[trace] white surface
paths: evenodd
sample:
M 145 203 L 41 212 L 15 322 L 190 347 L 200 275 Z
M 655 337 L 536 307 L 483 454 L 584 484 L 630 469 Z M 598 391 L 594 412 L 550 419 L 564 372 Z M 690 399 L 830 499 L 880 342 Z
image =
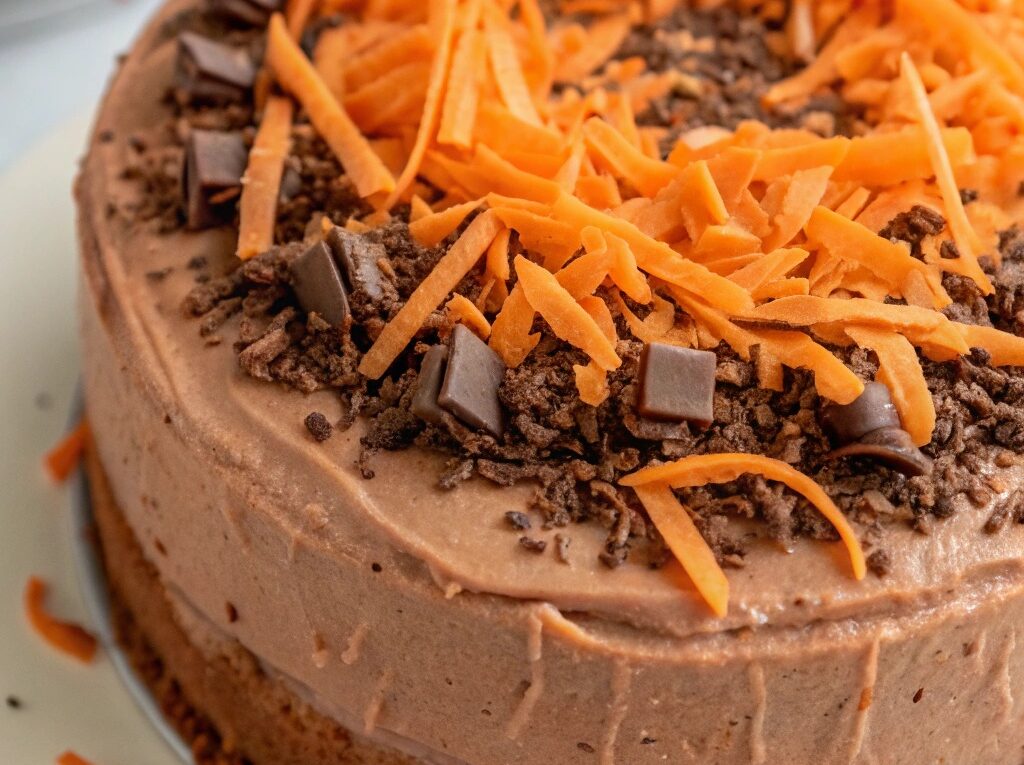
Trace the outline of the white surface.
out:
M 5 765 L 49 765 L 63 751 L 70 748 L 98 765 L 180 765 L 134 704 L 103 654 L 92 666 L 83 666 L 55 652 L 31 633 L 22 614 L 21 592 L 28 575 L 36 574 L 51 582 L 50 608 L 58 615 L 89 625 L 74 571 L 67 489 L 51 485 L 42 471 L 40 457 L 62 434 L 77 375 L 77 352 L 74 323 L 76 260 L 70 185 L 88 126 L 88 118 L 79 116 L 44 138 L 0 176 L 0 278 L 0 422 L 4 431 L 0 441 L 0 764 Z M 24 703 L 21 710 L 9 710 L 2 699 L 12 693 Z
M 0 0 L 0 172 L 4 171 L 19 155 L 57 125 L 95 103 L 103 89 L 119 52 L 126 50 L 145 19 L 158 4 L 158 0 Z

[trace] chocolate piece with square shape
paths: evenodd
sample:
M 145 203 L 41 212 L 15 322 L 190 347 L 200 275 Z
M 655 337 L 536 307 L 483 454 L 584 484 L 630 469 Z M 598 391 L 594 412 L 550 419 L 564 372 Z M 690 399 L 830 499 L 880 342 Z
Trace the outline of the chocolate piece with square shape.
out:
M 341 267 L 352 294 L 361 293 L 366 303 L 373 305 L 385 300 L 395 300 L 398 296 L 394 286 L 383 274 L 378 263 L 387 257 L 387 252 L 383 245 L 340 227 L 334 227 L 328 234 L 326 239 Z
M 706 428 L 713 420 L 713 401 L 717 356 L 711 352 L 691 349 L 660 343 L 651 343 L 646 346 L 642 354 L 640 364 L 640 390 L 637 409 L 642 417 L 663 422 L 691 422 Z
M 315 312 L 334 327 L 341 326 L 350 315 L 347 293 L 332 253 L 325 243 L 321 241 L 314 245 L 293 261 L 291 265 L 292 284 L 301 306 L 308 312 Z
M 484 430 L 498 439 L 504 431 L 504 417 L 498 393 L 506 368 L 500 357 L 470 330 L 461 324 L 455 327 L 452 335 L 448 363 L 438 400 L 440 406 L 471 427 Z
M 182 174 L 187 223 L 190 228 L 197 229 L 207 228 L 231 222 L 249 155 L 240 133 L 192 129 L 186 141 L 185 161 Z
M 830 404 L 824 409 L 823 416 L 825 425 L 833 433 L 840 444 L 848 444 L 856 442 L 866 435 L 882 428 L 900 428 L 901 424 L 898 413 L 892 401 L 889 390 L 884 384 L 876 382 L 865 383 L 864 392 L 848 405 Z
M 224 103 L 245 101 L 255 81 L 256 71 L 250 55 L 244 50 L 225 45 L 192 32 L 184 32 L 179 35 L 179 46 L 175 77 L 175 86 L 190 99 L 203 102 Z
M 448 356 L 448 348 L 443 345 L 435 345 L 429 349 L 422 360 L 417 382 L 417 387 L 412 400 L 410 408 L 413 414 L 430 424 L 443 425 L 444 410 L 438 405 L 438 399 L 445 374 Z

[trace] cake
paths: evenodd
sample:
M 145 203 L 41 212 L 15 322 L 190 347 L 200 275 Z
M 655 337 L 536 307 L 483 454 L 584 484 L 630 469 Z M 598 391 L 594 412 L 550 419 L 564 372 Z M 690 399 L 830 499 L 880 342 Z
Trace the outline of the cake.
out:
M 169 0 L 121 62 L 101 107 L 76 187 L 81 255 L 80 333 L 90 442 L 85 467 L 122 642 L 201 762 L 290 764 L 831 763 L 1018 765 L 1024 758 L 1024 656 L 1015 633 L 1024 615 L 1024 408 L 1024 234 L 1018 227 L 1024 171 L 1024 14 L 1014 5 L 935 0 L 701 3 L 504 0 L 290 0 Z

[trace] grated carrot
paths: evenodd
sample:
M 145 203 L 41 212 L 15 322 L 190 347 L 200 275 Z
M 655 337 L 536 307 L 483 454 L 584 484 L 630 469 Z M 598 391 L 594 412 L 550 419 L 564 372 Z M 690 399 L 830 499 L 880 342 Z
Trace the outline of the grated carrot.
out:
M 458 284 L 482 256 L 503 225 L 493 213 L 486 211 L 477 217 L 414 291 L 407 302 L 386 325 L 359 365 L 359 372 L 370 379 L 378 379 L 383 375 L 394 360 L 399 356 L 430 314 Z
M 833 168 L 826 165 L 805 170 L 798 170 L 790 177 L 782 198 L 780 208 L 775 212 L 771 234 L 764 239 L 764 248 L 769 251 L 777 249 L 791 242 L 807 223 L 824 196 Z
M 545 319 L 555 335 L 583 351 L 604 370 L 617 369 L 621 364 L 621 360 L 616 353 L 614 345 L 604 334 L 598 325 L 551 273 L 519 255 L 515 260 L 515 270 L 523 289 L 524 295 L 533 309 Z
M 676 497 L 668 486 L 653 484 L 644 484 L 633 487 L 648 515 L 672 552 L 690 578 L 697 590 L 716 616 L 723 617 L 728 613 L 729 583 L 712 550 L 702 536 L 691 518 L 688 510 Z
M 787 175 L 792 175 L 798 172 L 823 167 L 835 168 L 841 165 L 849 152 L 851 143 L 850 139 L 844 137 L 828 138 L 803 145 L 772 149 L 762 152 L 755 168 L 753 180 L 768 181 Z
M 607 400 L 610 394 L 607 378 L 607 372 L 600 367 L 596 362 L 592 361 L 585 365 L 573 365 L 573 369 L 578 393 L 582 402 L 593 407 L 599 406 Z
M 430 33 L 426 25 L 417 25 L 386 38 L 379 44 L 357 55 L 352 55 L 351 51 L 345 52 L 346 58 L 342 71 L 346 91 L 356 90 L 378 80 L 389 72 L 414 60 L 429 61 L 434 49 Z
M 92 765 L 92 763 L 71 751 L 66 751 L 56 758 L 56 765 Z
M 930 159 L 925 131 L 918 127 L 909 127 L 898 131 L 873 134 L 852 139 L 845 157 L 836 169 L 832 179 L 839 181 L 853 181 L 868 187 L 890 186 L 911 180 L 930 178 L 935 173 Z M 975 159 L 972 136 L 966 128 L 959 127 L 942 130 L 942 142 L 953 166 L 959 168 Z
M 80 463 L 90 436 L 89 424 L 83 417 L 44 457 L 43 462 L 46 472 L 53 481 L 60 483 L 68 479 Z
M 95 637 L 79 625 L 59 620 L 53 617 L 44 607 L 48 588 L 45 582 L 36 577 L 30 577 L 26 584 L 23 597 L 25 612 L 31 626 L 42 639 L 58 650 L 84 663 L 90 663 L 94 659 L 98 645 Z
M 674 178 L 679 171 L 669 164 L 647 157 L 642 151 L 632 144 L 614 127 L 600 118 L 592 117 L 583 125 L 583 135 L 590 150 L 600 158 L 611 170 L 617 176 L 626 180 L 645 196 L 653 197 Z
M 619 482 L 625 486 L 669 485 L 673 488 L 699 487 L 711 483 L 724 483 L 732 481 L 746 473 L 756 474 L 784 484 L 804 497 L 822 513 L 837 530 L 848 552 L 855 578 L 863 579 L 866 573 L 866 563 L 860 543 L 849 521 L 819 485 L 810 478 L 784 462 L 759 455 L 734 453 L 686 457 L 668 464 L 643 469 L 624 478 Z
M 285 17 L 288 33 L 295 40 L 299 40 L 303 33 L 318 4 L 318 0 L 288 0 L 285 6 Z
M 994 292 L 992 284 L 977 262 L 977 251 L 980 247 L 980 242 L 966 215 L 950 159 L 944 146 L 939 126 L 933 112 L 924 86 L 909 54 L 903 52 L 901 59 L 901 73 L 910 88 L 918 118 L 925 131 L 928 152 L 937 183 L 942 193 L 948 223 L 959 251 L 962 264 L 984 294 L 988 295 Z M 1020 83 L 1024 87 L 1024 77 Z
M 280 14 L 275 14 L 271 19 L 268 32 L 267 60 L 279 82 L 300 101 L 317 131 L 336 155 L 355 185 L 361 196 L 367 197 L 379 192 L 391 191 L 394 187 L 394 179 L 321 79 L 303 52 L 288 34 Z
M 461 204 L 454 205 L 444 210 L 426 215 L 414 221 L 409 224 L 409 232 L 418 243 L 428 248 L 436 246 L 458 228 L 470 214 L 480 206 L 482 200 L 478 199 Z
M 445 307 L 448 314 L 455 323 L 461 322 L 481 338 L 485 340 L 490 336 L 491 330 L 490 324 L 479 308 L 471 301 L 463 295 L 456 294 L 448 302 Z
M 961 335 L 970 348 L 980 347 L 987 351 L 991 356 L 991 363 L 996 366 L 1024 366 L 1024 338 L 989 327 L 955 323 L 955 328 Z
M 535 311 L 527 299 L 521 284 L 516 284 L 505 301 L 492 326 L 492 332 L 489 345 L 503 360 L 508 368 L 517 368 L 540 341 L 540 333 L 532 333 Z
M 484 26 L 492 72 L 499 92 L 507 108 L 517 117 L 528 123 L 540 125 L 541 121 L 531 97 L 525 79 L 514 41 L 506 27 L 506 18 L 494 0 L 489 0 L 484 9 Z
M 442 104 L 442 94 L 448 75 L 452 50 L 457 3 L 457 0 L 430 0 L 430 17 L 433 25 L 440 29 L 438 44 L 431 65 L 431 71 L 422 113 L 418 127 L 415 141 L 405 168 L 395 183 L 393 189 L 383 205 L 388 208 L 392 207 L 402 196 L 415 179 L 418 173 L 429 145 L 435 134 Z
M 611 259 L 607 250 L 598 250 L 581 255 L 554 274 L 559 283 L 570 295 L 573 299 L 578 301 L 587 296 L 592 295 L 605 279 L 609 272 Z
M 579 82 L 606 63 L 618 50 L 631 29 L 631 22 L 628 14 L 618 14 L 601 18 L 592 22 L 586 30 L 586 42 L 572 54 L 561 59 L 555 66 L 555 78 L 561 82 Z
M 239 202 L 239 229 L 236 255 L 243 260 L 247 260 L 267 250 L 273 245 L 276 215 L 285 160 L 290 149 L 293 107 L 290 99 L 282 97 L 269 97 L 265 105 L 261 123 L 248 159 Z
M 762 152 L 744 147 L 729 147 L 707 160 L 708 169 L 727 210 L 732 212 L 751 183 L 762 158 Z
M 486 59 L 486 43 L 483 34 L 472 28 L 462 34 L 455 50 L 443 107 L 437 142 L 467 148 L 471 145 L 480 92 L 481 75 Z
M 807 250 L 796 248 L 789 249 L 778 249 L 764 256 L 753 263 L 731 274 L 728 278 L 737 284 L 752 292 L 763 285 L 777 280 L 785 276 L 807 259 L 810 254 Z
M 609 268 L 609 274 L 613 282 L 619 289 L 637 303 L 648 304 L 652 298 L 652 291 L 647 280 L 638 268 L 635 256 L 626 241 L 615 235 L 610 233 L 605 236 L 610 257 Z

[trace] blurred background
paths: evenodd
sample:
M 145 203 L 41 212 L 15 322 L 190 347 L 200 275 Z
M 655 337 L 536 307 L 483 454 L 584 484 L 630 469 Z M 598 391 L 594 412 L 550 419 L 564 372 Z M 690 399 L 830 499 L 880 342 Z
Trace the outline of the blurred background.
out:
M 116 54 L 126 50 L 145 18 L 158 4 L 157 0 L 0 0 L 0 173 L 7 169 L 15 158 L 56 126 L 69 119 L 87 114 L 95 104 L 113 67 Z

